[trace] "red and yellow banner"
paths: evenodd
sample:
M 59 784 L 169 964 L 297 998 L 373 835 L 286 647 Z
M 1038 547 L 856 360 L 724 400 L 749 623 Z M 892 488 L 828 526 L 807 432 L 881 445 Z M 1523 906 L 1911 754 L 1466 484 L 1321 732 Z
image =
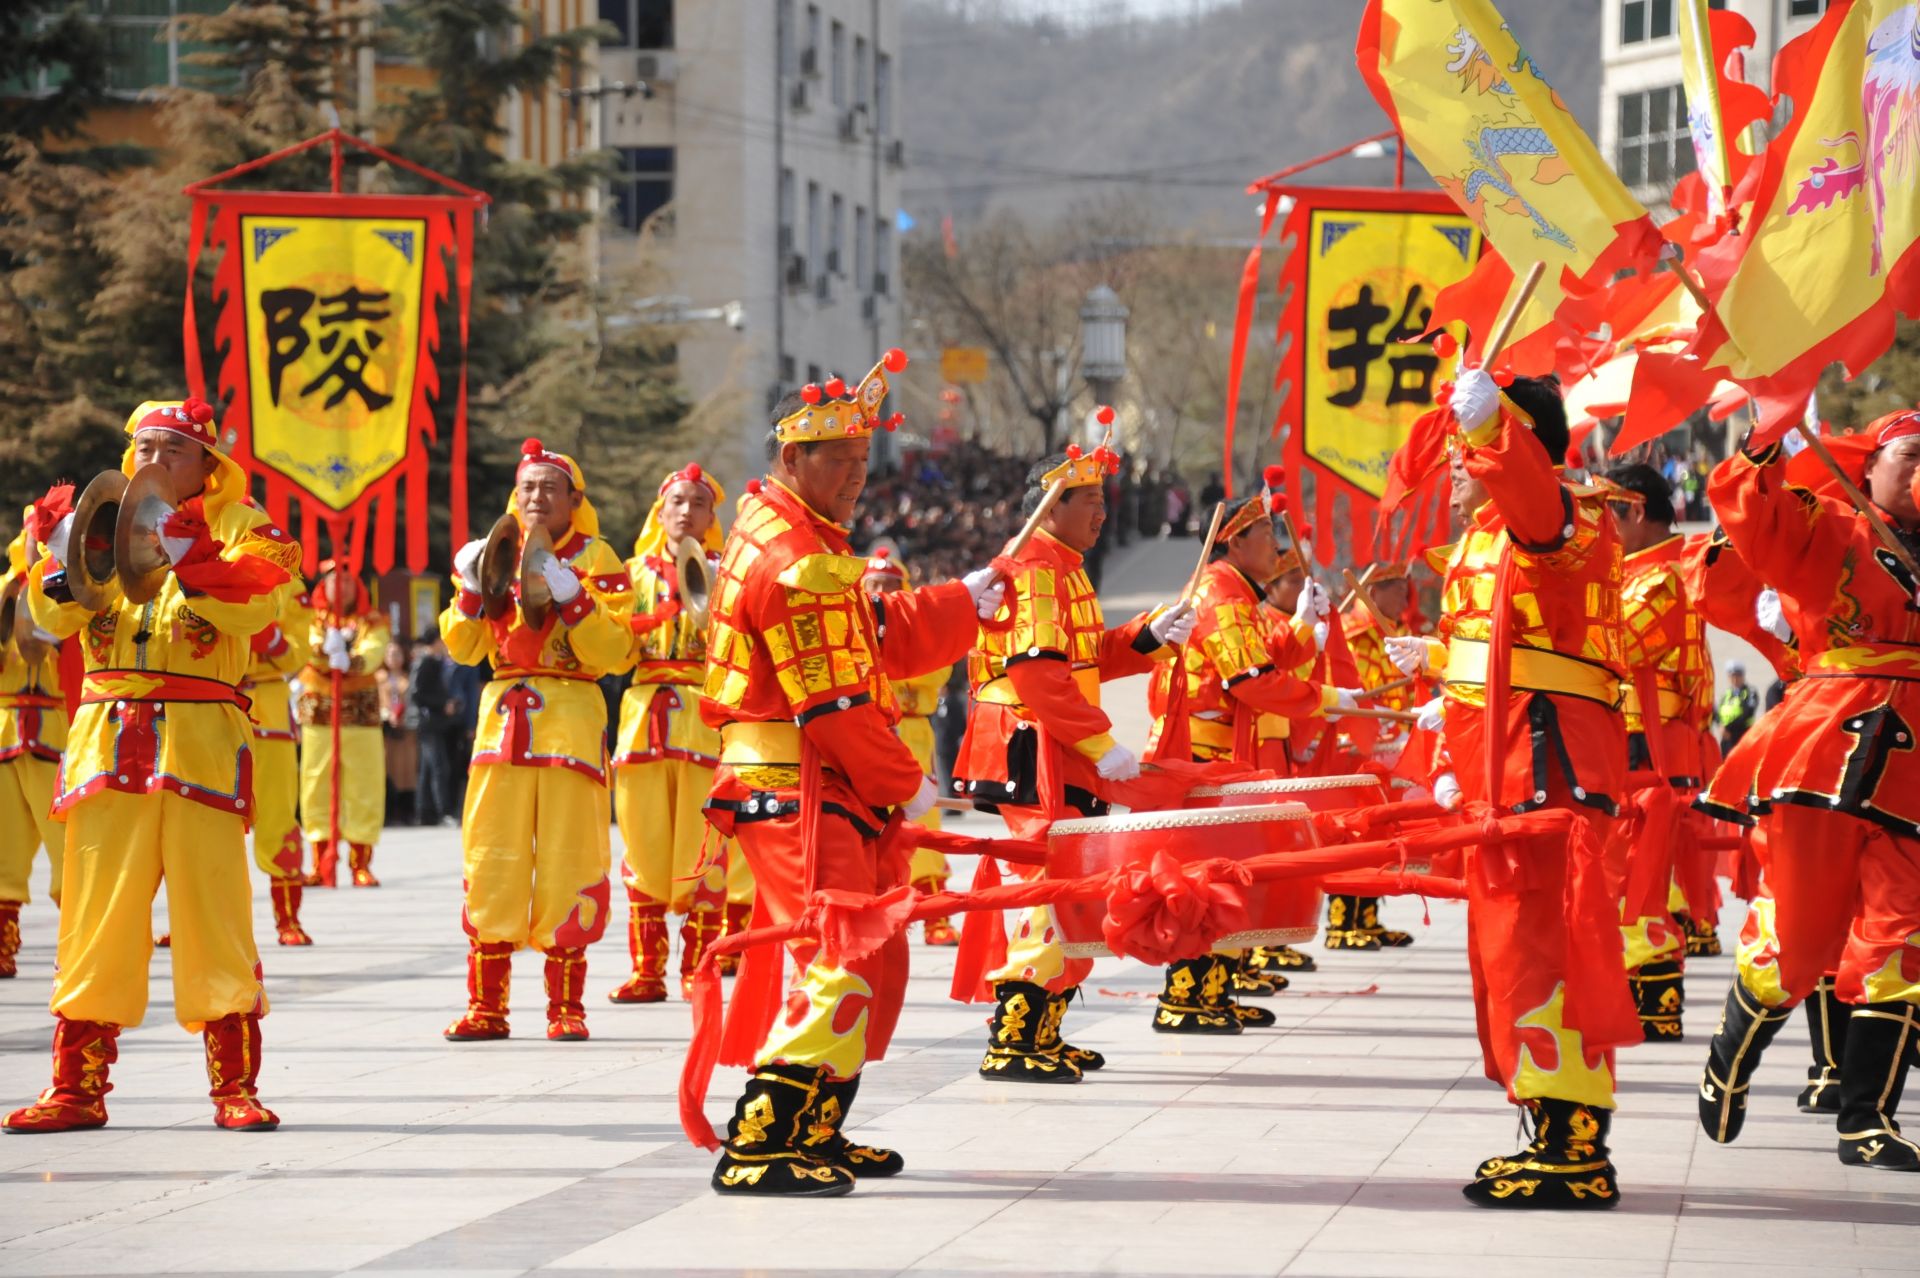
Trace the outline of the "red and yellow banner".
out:
M 1274 431 L 1286 431 L 1284 457 L 1291 492 L 1302 493 L 1301 473 L 1314 474 L 1314 526 L 1330 531 L 1337 497 L 1344 497 L 1349 544 L 1357 551 L 1369 537 L 1392 457 L 1404 442 L 1415 419 L 1433 407 L 1438 384 L 1451 376 L 1425 336 L 1431 330 L 1434 299 L 1441 290 L 1467 277 L 1480 257 L 1484 240 L 1479 229 L 1440 193 L 1321 188 L 1288 190 L 1295 203 L 1282 236 L 1295 242 L 1277 283 L 1282 297 L 1280 382 L 1285 388 Z M 1322 562 L 1334 560 L 1336 537 L 1325 535 L 1314 538 Z
M 1884 351 L 1893 338 L 1895 311 L 1920 315 L 1920 185 L 1920 4 L 1913 0 L 1837 0 L 1814 29 L 1790 42 L 1776 62 L 1776 93 L 1795 103 L 1794 116 L 1766 151 L 1742 235 L 1727 237 L 1699 255 L 1699 272 L 1715 308 L 1704 320 L 1693 354 L 1752 389 L 1771 429 L 1791 424 L 1824 367 L 1838 360 L 1854 375 Z
M 1491 302 L 1536 260 L 1546 263 L 1546 274 L 1514 331 L 1504 362 L 1518 371 L 1539 372 L 1552 368 L 1557 335 L 1553 320 L 1563 298 L 1563 278 L 1604 283 L 1617 269 L 1650 265 L 1663 243 L 1648 213 L 1613 172 L 1489 0 L 1370 0 L 1361 20 L 1356 56 L 1359 70 L 1410 149 L 1460 210 L 1483 232 L 1504 263 L 1489 256 L 1483 270 L 1505 277 L 1459 293 L 1475 300 L 1474 314 L 1452 314 L 1451 300 L 1440 308 L 1439 320 L 1464 319 L 1472 327 L 1470 354 L 1491 328 Z
M 335 557 L 385 574 L 396 562 L 396 527 L 406 527 L 405 563 L 415 573 L 427 569 L 428 446 L 437 439 L 436 408 L 448 414 L 452 444 L 452 544 L 465 539 L 465 348 L 474 215 L 486 198 L 463 188 L 456 195 L 373 195 L 224 190 L 225 174 L 187 188 L 194 207 L 188 262 L 191 280 L 203 247 L 217 251 L 214 388 L 208 388 L 190 286 L 184 321 L 189 391 L 221 405 L 222 443 L 263 487 L 264 507 L 281 526 L 297 530 L 311 574 L 318 564 L 323 523 Z M 435 359 L 442 345 L 441 312 L 451 302 L 457 317 L 462 366 L 452 404 L 443 404 Z M 324 143 L 355 146 L 406 167 L 412 167 L 349 135 L 329 133 L 268 160 Z

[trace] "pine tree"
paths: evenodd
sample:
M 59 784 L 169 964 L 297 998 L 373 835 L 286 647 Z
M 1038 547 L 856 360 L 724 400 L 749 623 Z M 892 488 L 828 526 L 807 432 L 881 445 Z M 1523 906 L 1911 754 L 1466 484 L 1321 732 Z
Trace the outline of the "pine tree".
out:
M 1920 320 L 1901 320 L 1897 325 L 1895 339 L 1887 351 L 1852 381 L 1844 381 L 1837 366 L 1823 377 L 1819 392 L 1819 404 L 1822 418 L 1841 430 L 1858 430 L 1885 413 L 1920 406 Z
M 73 143 L 82 139 L 82 127 L 88 113 L 107 99 L 109 51 L 102 29 L 86 17 L 82 5 L 66 0 L 16 0 L 0 8 L 0 85 L 22 85 L 36 91 L 45 72 L 50 92 L 30 92 L 0 97 L 0 134 L 40 147 L 48 143 Z M 0 156 L 0 171 L 11 164 Z

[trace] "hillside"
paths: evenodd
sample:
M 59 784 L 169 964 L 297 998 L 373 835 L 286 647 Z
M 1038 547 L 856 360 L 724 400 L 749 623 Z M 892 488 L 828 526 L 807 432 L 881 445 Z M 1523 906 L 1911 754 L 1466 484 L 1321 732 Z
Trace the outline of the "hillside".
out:
M 902 98 L 909 157 L 905 206 L 919 220 L 951 214 L 960 222 L 1001 207 L 1047 219 L 1065 212 L 1078 200 L 1125 190 L 1154 205 L 1169 221 L 1195 229 L 1243 233 L 1252 214 L 1242 188 L 1249 179 L 1379 130 L 1387 122 L 1355 71 L 1352 49 L 1362 0 L 1245 0 L 1191 16 L 1070 28 L 1052 20 L 994 16 L 1009 10 L 952 0 L 903 0 Z M 1601 5 L 1597 0 L 1503 0 L 1501 9 L 1590 132 L 1597 107 Z M 1320 171 L 1325 180 L 1373 185 L 1391 180 L 1391 160 L 1346 160 Z

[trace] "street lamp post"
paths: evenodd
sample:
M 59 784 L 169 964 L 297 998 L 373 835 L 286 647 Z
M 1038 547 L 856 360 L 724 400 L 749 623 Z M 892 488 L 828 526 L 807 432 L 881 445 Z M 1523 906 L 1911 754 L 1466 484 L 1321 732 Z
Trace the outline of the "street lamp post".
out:
M 1101 283 L 1088 291 L 1079 312 L 1082 357 L 1081 374 L 1098 404 L 1111 404 L 1117 384 L 1126 376 L 1126 326 L 1130 311 L 1110 287 Z

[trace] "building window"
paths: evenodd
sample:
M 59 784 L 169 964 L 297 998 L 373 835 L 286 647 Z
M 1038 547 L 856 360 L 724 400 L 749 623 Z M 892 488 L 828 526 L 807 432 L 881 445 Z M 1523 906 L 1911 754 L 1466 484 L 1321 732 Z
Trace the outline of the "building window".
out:
M 1672 36 L 1675 32 L 1674 17 L 1674 0 L 1623 0 L 1621 12 L 1621 43 L 1625 45 Z
M 816 385 L 824 380 L 821 366 L 816 363 L 808 363 L 807 368 L 807 383 Z
M 613 26 L 619 33 L 618 38 L 604 43 L 609 46 L 642 49 L 669 49 L 673 47 L 673 0 L 598 0 L 598 20 Z
M 864 206 L 856 204 L 854 216 L 854 276 L 857 287 L 863 294 L 870 291 L 872 284 L 868 213 Z
M 845 107 L 845 87 L 846 33 L 842 22 L 834 21 L 831 25 L 830 52 L 830 84 L 832 104 L 837 108 Z
M 182 56 L 202 50 L 204 45 L 180 39 L 169 23 L 174 16 L 221 13 L 228 7 L 220 0 L 92 0 L 85 9 L 101 27 L 108 53 L 107 88 L 116 94 L 135 95 L 152 88 L 186 86 L 224 94 L 239 88 L 239 72 L 226 68 L 198 67 L 182 62 Z M 66 81 L 69 73 L 63 66 L 41 70 L 38 88 L 53 89 Z
M 784 268 L 785 258 L 797 250 L 795 231 L 796 205 L 796 180 L 792 168 L 783 168 L 780 174 L 778 196 L 779 238 L 779 250 Z
M 1618 100 L 1618 174 L 1629 187 L 1662 187 L 1695 170 L 1696 160 L 1688 127 L 1683 92 L 1678 85 L 1623 95 Z
M 613 181 L 612 196 L 612 219 L 614 224 L 630 231 L 640 231 L 653 216 L 670 203 L 673 197 L 674 165 L 674 149 L 670 147 L 618 148 L 620 168 Z
M 1824 13 L 1828 7 L 1829 0 L 1788 0 L 1788 18 L 1814 18 Z
M 867 40 L 862 36 L 856 36 L 854 40 L 853 65 L 853 81 L 854 107 L 863 109 L 868 107 L 870 102 L 869 85 L 869 60 Z
M 804 72 L 817 75 L 822 41 L 822 16 L 820 8 L 817 4 L 808 4 L 806 12 L 806 29 L 802 55 Z
M 828 269 L 836 275 L 845 276 L 847 267 L 844 257 L 844 232 L 845 208 L 842 196 L 836 193 L 831 196 L 829 208 Z
M 881 214 L 876 214 L 874 218 L 874 270 L 872 286 L 874 292 L 883 295 L 890 294 L 891 288 L 892 228 Z
M 780 0 L 777 16 L 778 60 L 781 74 L 789 76 L 797 74 L 797 47 L 795 27 L 796 16 L 794 0 Z
M 806 255 L 809 279 L 819 274 L 822 261 L 822 238 L 824 230 L 821 203 L 821 190 L 818 183 L 809 181 L 806 188 L 807 242 Z
M 876 50 L 874 66 L 874 86 L 875 128 L 882 137 L 890 137 L 892 112 L 891 57 Z

